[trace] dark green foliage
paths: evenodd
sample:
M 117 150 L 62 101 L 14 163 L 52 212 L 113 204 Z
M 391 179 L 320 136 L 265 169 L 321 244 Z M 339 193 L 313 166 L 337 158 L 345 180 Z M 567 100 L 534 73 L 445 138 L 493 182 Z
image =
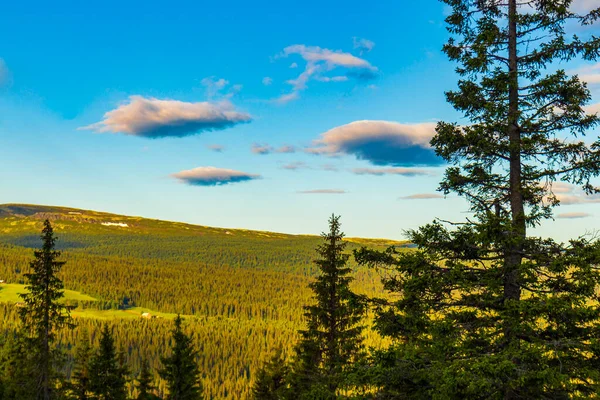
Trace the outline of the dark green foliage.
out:
M 34 370 L 30 355 L 28 351 L 28 344 L 24 338 L 19 335 L 9 334 L 5 340 L 0 353 L 0 378 L 1 384 L 0 399 L 5 400 L 30 400 L 36 398 L 37 394 L 36 390 L 36 386 L 32 384 L 34 377 Z
M 203 398 L 203 392 L 200 380 L 200 372 L 196 361 L 197 353 L 190 337 L 183 332 L 182 325 L 182 318 L 178 315 L 174 322 L 175 326 L 172 332 L 172 340 L 173 344 L 170 357 L 160 358 L 163 366 L 159 372 L 160 376 L 166 381 L 168 392 L 166 399 L 171 400 L 199 400 Z
M 252 398 L 256 400 L 275 400 L 282 399 L 286 393 L 287 387 L 287 381 L 289 378 L 289 367 L 284 359 L 282 350 L 278 349 L 273 356 L 258 372 L 252 391 Z
M 35 366 L 33 384 L 36 388 L 36 399 L 48 400 L 55 397 L 53 391 L 57 383 L 57 364 L 62 360 L 53 345 L 57 330 L 70 324 L 69 308 L 59 302 L 63 297 L 63 283 L 58 274 L 65 263 L 58 260 L 60 252 L 54 250 L 56 241 L 51 224 L 46 219 L 41 237 L 43 244 L 41 250 L 34 251 L 34 259 L 30 264 L 30 272 L 24 275 L 27 285 L 28 293 L 22 294 L 24 305 L 20 310 L 20 314 L 24 330 L 28 336 L 28 351 Z
M 314 295 L 314 305 L 305 306 L 305 316 L 308 329 L 300 331 L 301 338 L 296 348 L 296 356 L 290 377 L 290 388 L 294 396 L 309 398 L 335 398 L 343 384 L 343 374 L 357 358 L 362 348 L 362 328 L 360 322 L 365 310 L 363 299 L 351 291 L 349 285 L 352 279 L 350 275 L 351 269 L 346 266 L 349 256 L 343 252 L 347 244 L 343 241 L 344 235 L 340 229 L 339 217 L 332 216 L 329 221 L 329 232 L 322 234 L 324 243 L 316 248 L 320 258 L 314 261 L 322 273 L 309 285 Z
M 75 351 L 74 364 L 71 376 L 70 391 L 73 398 L 77 400 L 87 400 L 91 399 L 90 378 L 90 366 L 93 354 L 93 350 L 89 338 L 87 330 L 83 330 L 80 341 L 77 346 Z
M 153 379 L 147 360 L 143 360 L 141 364 L 141 369 L 137 379 L 137 383 L 136 388 L 138 392 L 137 400 L 154 400 L 159 398 L 151 392 L 155 391 L 152 383 Z
M 91 360 L 90 365 L 90 389 L 99 400 L 123 400 L 127 398 L 126 378 L 127 370 L 123 364 L 121 357 L 118 357 L 115 347 L 113 337 L 107 325 L 104 325 L 101 336 L 98 350 Z
M 597 398 L 600 387 L 600 312 L 596 298 L 600 285 L 600 242 L 585 237 L 564 243 L 528 235 L 528 230 L 550 217 L 559 200 L 553 191 L 557 181 L 581 186 L 587 194 L 600 192 L 590 181 L 600 173 L 600 142 L 588 143 L 580 136 L 598 124 L 598 117 L 585 114 L 584 107 L 591 99 L 588 89 L 577 77 L 570 77 L 559 66 L 580 56 L 588 61 L 599 58 L 600 38 L 591 35 L 587 41 L 565 34 L 565 25 L 589 24 L 600 17 L 600 9 L 587 16 L 577 16 L 570 11 L 571 0 L 498 1 L 444 0 L 453 10 L 446 20 L 452 37 L 444 48 L 450 59 L 460 63 L 457 72 L 461 76 L 457 90 L 447 93 L 447 100 L 469 120 L 468 125 L 440 122 L 431 145 L 450 165 L 440 186 L 444 193 L 456 193 L 468 199 L 473 216 L 461 224 L 435 222 L 410 233 L 410 239 L 420 250 L 410 253 L 359 251 L 356 256 L 361 263 L 391 267 L 396 271 L 383 281 L 387 290 L 397 295 L 397 301 L 381 306 L 377 318 L 377 330 L 395 340 L 395 345 L 387 351 L 376 353 L 373 361 L 374 377 L 371 382 L 382 398 L 487 399 L 544 399 Z

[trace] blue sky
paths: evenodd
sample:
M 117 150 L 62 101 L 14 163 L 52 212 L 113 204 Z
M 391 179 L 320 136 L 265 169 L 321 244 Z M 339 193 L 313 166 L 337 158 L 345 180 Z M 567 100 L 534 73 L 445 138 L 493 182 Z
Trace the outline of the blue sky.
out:
M 327 215 L 340 213 L 348 236 L 403 238 L 403 229 L 415 228 L 435 218 L 462 219 L 467 205 L 455 196 L 443 200 L 434 194 L 444 167 L 429 156 L 425 140 L 437 120 L 458 120 L 460 116 L 444 101 L 444 90 L 453 89 L 456 79 L 452 67 L 440 50 L 447 37 L 443 23 L 445 8 L 437 0 L 383 1 L 367 4 L 358 1 L 150 2 L 27 2 L 7 2 L 0 18 L 0 66 L 0 203 L 52 204 L 208 225 L 315 234 L 325 228 Z M 598 227 L 600 206 L 593 201 L 571 198 L 557 213 L 566 216 L 542 228 L 543 233 L 565 239 Z M 597 79 L 600 67 L 572 65 L 572 69 L 586 67 L 596 102 L 600 101 Z

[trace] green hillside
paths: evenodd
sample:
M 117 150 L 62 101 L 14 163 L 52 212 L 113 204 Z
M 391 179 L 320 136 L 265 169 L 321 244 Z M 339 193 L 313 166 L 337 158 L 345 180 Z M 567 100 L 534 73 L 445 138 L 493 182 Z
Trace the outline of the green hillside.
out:
M 5 301 L 4 331 L 14 326 L 14 306 L 17 284 L 21 284 L 34 248 L 40 245 L 39 234 L 44 219 L 51 220 L 59 240 L 57 244 L 67 262 L 62 271 L 68 301 L 78 307 L 73 313 L 80 326 L 73 332 L 64 332 L 61 340 L 68 349 L 85 326 L 94 338 L 102 322 L 111 324 L 118 333 L 119 344 L 127 353 L 129 364 L 137 368 L 142 357 L 150 359 L 153 366 L 158 367 L 158 356 L 166 347 L 170 318 L 177 313 L 183 314 L 201 352 L 201 363 L 207 393 L 214 398 L 237 399 L 247 395 L 257 369 L 273 349 L 279 346 L 289 351 L 302 324 L 302 306 L 311 301 L 308 286 L 317 268 L 312 264 L 320 237 L 209 227 L 59 207 L 8 204 L 0 206 L 0 279 L 7 282 L 4 294 L 0 291 L 0 302 Z M 381 295 L 380 280 L 376 272 L 355 267 L 354 290 L 371 295 Z M 392 244 L 402 247 L 407 243 L 376 239 L 349 239 L 349 251 L 364 245 L 382 249 Z M 368 332 L 368 342 L 376 346 L 380 340 Z M 142 311 L 159 317 L 151 320 L 142 319 Z

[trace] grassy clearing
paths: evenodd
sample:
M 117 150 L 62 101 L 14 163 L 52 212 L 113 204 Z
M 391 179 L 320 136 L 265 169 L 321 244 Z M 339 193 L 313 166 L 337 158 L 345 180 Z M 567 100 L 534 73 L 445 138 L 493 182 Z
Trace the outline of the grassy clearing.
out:
M 89 318 L 107 320 L 118 318 L 119 319 L 141 319 L 143 313 L 147 313 L 158 318 L 171 319 L 175 318 L 177 314 L 157 312 L 146 308 L 138 307 L 134 307 L 124 310 L 118 310 L 114 309 L 110 310 L 82 309 L 72 310 L 71 315 L 76 318 Z
M 141 318 L 143 313 L 148 313 L 159 318 L 174 319 L 177 314 L 157 312 L 153 310 L 141 307 L 134 307 L 124 310 L 107 310 L 85 309 L 76 309 L 71 312 L 72 317 L 91 318 L 106 320 L 115 318 L 130 319 L 137 319 Z M 19 294 L 27 292 L 26 285 L 18 284 L 0 284 L 0 302 L 11 303 L 20 303 L 22 299 Z M 88 301 L 97 301 L 97 299 L 88 295 L 72 290 L 65 290 L 65 300 Z
M 26 286 L 21 284 L 0 284 L 0 302 L 4 302 L 15 303 L 23 301 L 18 294 L 27 292 Z M 97 301 L 97 299 L 93 297 L 86 295 L 76 291 L 69 290 L 65 290 L 65 300 L 88 301 Z

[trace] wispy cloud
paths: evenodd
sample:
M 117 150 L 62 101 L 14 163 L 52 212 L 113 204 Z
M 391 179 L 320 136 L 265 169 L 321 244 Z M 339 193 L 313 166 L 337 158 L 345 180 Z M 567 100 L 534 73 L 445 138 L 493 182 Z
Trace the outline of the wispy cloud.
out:
M 287 164 L 284 165 L 280 168 L 288 170 L 293 170 L 293 171 L 301 169 L 305 169 L 309 168 L 307 164 L 304 162 L 299 162 L 294 162 Z
M 552 191 L 556 197 L 560 202 L 560 204 L 565 206 L 577 204 L 583 204 L 600 203 L 600 194 L 594 194 L 588 195 L 582 190 L 574 185 L 564 182 L 553 182 L 550 188 L 548 185 L 547 189 Z
M 596 63 L 596 64 L 583 67 L 572 71 L 572 73 L 577 74 L 581 80 L 588 83 L 588 85 L 595 85 L 600 84 L 600 63 Z
M 592 216 L 591 214 L 584 212 L 572 212 L 568 213 L 562 213 L 557 215 L 556 217 L 560 219 L 577 219 L 586 218 Z
M 312 80 L 324 82 L 341 82 L 346 81 L 350 78 L 361 80 L 370 80 L 377 76 L 378 69 L 366 60 L 349 53 L 341 51 L 336 51 L 316 46 L 307 46 L 303 44 L 296 44 L 285 48 L 276 58 L 283 58 L 298 54 L 306 63 L 305 68 L 300 75 L 293 79 L 287 81 L 293 88 L 292 92 L 286 94 L 275 100 L 280 103 L 286 103 L 290 101 L 295 100 L 299 97 L 299 92 L 306 89 L 308 83 Z M 364 39 L 355 39 L 355 45 L 363 53 L 368 47 L 372 48 L 374 43 Z M 345 70 L 345 74 L 326 75 L 339 68 Z M 294 63 L 289 67 L 294 68 L 298 65 Z
M 597 104 L 594 104 L 587 106 L 584 108 L 587 113 L 594 114 L 600 114 L 600 103 L 595 103 Z
M 275 149 L 273 147 L 267 144 L 262 144 L 254 143 L 251 148 L 252 153 L 260 155 L 264 155 L 272 153 Z
M 289 145 L 283 145 L 277 148 L 276 148 L 269 144 L 265 143 L 254 143 L 251 148 L 252 153 L 261 155 L 265 155 L 273 153 L 287 154 L 291 154 L 296 152 L 296 147 Z
M 210 76 L 205 78 L 200 81 L 201 85 L 205 87 L 206 91 L 206 96 L 209 100 L 230 99 L 237 94 L 242 90 L 243 86 L 239 84 L 232 84 L 227 80 L 222 78 L 218 78 L 214 76 Z
M 225 169 L 208 166 L 209 167 L 198 167 L 190 170 L 186 170 L 170 175 L 174 178 L 183 183 L 196 186 L 217 186 L 253 180 L 262 178 L 257 174 L 251 174 L 239 171 L 229 169 Z
M 346 191 L 339 189 L 317 189 L 315 190 L 310 190 L 300 191 L 297 193 L 306 194 L 343 194 L 347 193 Z
M 413 177 L 414 176 L 421 176 L 432 175 L 429 171 L 413 168 L 392 167 L 394 168 L 382 168 L 378 169 L 374 168 L 356 168 L 351 171 L 357 175 L 373 175 L 377 176 L 390 175 L 397 175 Z
M 269 101 L 273 102 L 271 103 L 282 104 L 280 105 L 286 104 L 299 98 L 299 95 L 297 91 L 294 91 L 290 93 L 283 94 L 280 96 Z
M 591 11 L 600 7 L 597 0 L 574 0 L 571 5 L 571 9 L 576 12 L 581 13 L 588 13 Z
M 369 52 L 375 47 L 375 43 L 372 41 L 367 39 L 356 37 L 354 37 L 353 40 L 354 49 L 358 49 L 359 50 L 361 55 Z
M 364 120 L 354 122 L 334 128 L 322 134 L 320 138 L 312 142 L 313 146 L 307 149 L 308 153 L 335 156 L 346 154 L 353 155 L 358 159 L 366 160 L 375 165 L 406 166 L 426 165 L 428 166 L 439 165 L 444 161 L 436 156 L 429 143 L 435 132 L 436 123 L 402 124 L 396 122 Z
M 273 79 L 270 77 L 264 77 L 262 80 L 263 85 L 268 86 L 272 84 L 273 83 Z
M 286 153 L 288 154 L 295 153 L 297 149 L 296 148 L 295 146 L 287 145 L 283 145 L 275 150 L 276 153 Z
M 421 200 L 436 199 L 440 199 L 444 198 L 444 196 L 440 194 L 434 193 L 418 193 L 420 194 L 415 194 L 401 197 L 398 199 L 407 200 Z
M 222 145 L 218 144 L 211 144 L 206 146 L 209 149 L 215 152 L 221 153 L 226 148 Z
M 174 100 L 164 100 L 139 96 L 131 96 L 128 103 L 121 105 L 115 109 L 104 114 L 104 120 L 78 129 L 83 130 L 92 130 L 102 133 L 108 132 L 148 138 L 181 137 L 189 136 L 208 131 L 220 130 L 232 127 L 237 124 L 250 122 L 252 118 L 249 114 L 238 111 L 229 101 L 223 101 L 215 103 L 207 102 L 200 102 L 192 103 Z

